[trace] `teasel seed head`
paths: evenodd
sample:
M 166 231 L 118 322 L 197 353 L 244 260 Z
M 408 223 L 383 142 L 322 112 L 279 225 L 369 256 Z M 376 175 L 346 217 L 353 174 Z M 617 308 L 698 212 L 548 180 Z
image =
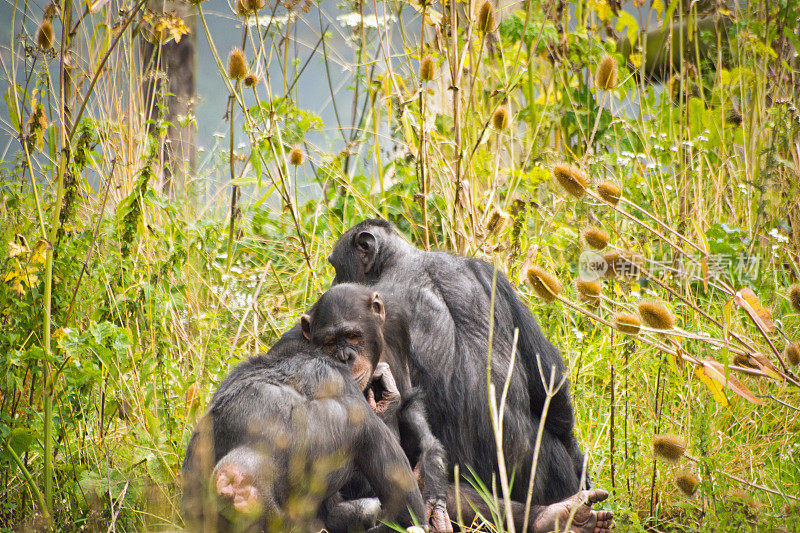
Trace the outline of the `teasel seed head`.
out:
M 610 181 L 604 180 L 597 183 L 597 191 L 602 200 L 612 205 L 617 205 L 622 195 L 622 190 L 618 185 Z
M 588 178 L 576 167 L 572 165 L 561 164 L 553 167 L 552 172 L 553 176 L 567 193 L 576 198 L 580 198 L 584 195 L 589 183 Z
M 671 312 L 666 307 L 663 302 L 656 300 L 644 300 L 638 303 L 639 314 L 643 322 L 648 326 L 657 330 L 669 330 L 675 327 L 675 319 Z
M 228 60 L 228 76 L 232 79 L 240 80 L 245 78 L 248 73 L 248 67 L 242 50 L 238 48 L 234 48 L 230 53 Z
M 489 233 L 499 233 L 511 220 L 511 216 L 504 210 L 497 208 L 492 211 L 486 226 Z
M 616 59 L 611 55 L 606 55 L 601 61 L 596 72 L 595 80 L 597 88 L 601 90 L 611 90 L 616 86 L 618 79 L 618 67 Z
M 509 112 L 507 107 L 504 105 L 497 108 L 494 113 L 492 117 L 492 124 L 495 130 L 500 131 L 507 129 L 509 122 Z
M 259 80 L 259 76 L 252 72 L 248 72 L 248 73 L 244 78 L 243 83 L 246 88 L 250 88 L 256 85 Z
M 789 293 L 789 297 L 792 307 L 798 312 L 800 312 L 800 285 L 794 285 L 790 287 Z
M 576 282 L 576 287 L 580 300 L 591 305 L 595 305 L 599 303 L 600 299 L 600 294 L 602 290 L 602 282 L 598 281 L 587 281 L 578 279 Z
M 581 235 L 586 244 L 592 248 L 599 250 L 601 250 L 607 246 L 610 239 L 609 234 L 603 229 L 594 226 L 590 226 L 582 229 Z
M 784 352 L 786 361 L 793 366 L 797 366 L 800 362 L 800 342 L 795 342 L 787 345 Z
M 684 454 L 686 450 L 686 443 L 683 438 L 670 434 L 662 434 L 655 437 L 653 441 L 653 451 L 656 456 L 671 462 L 677 462 Z
M 478 30 L 485 33 L 493 31 L 495 27 L 495 10 L 490 0 L 485 0 L 479 8 L 478 13 L 477 22 Z
M 675 485 L 685 496 L 690 497 L 694 495 L 700 483 L 700 478 L 695 474 L 689 471 L 682 471 L 675 477 Z
M 639 334 L 641 327 L 641 321 L 638 316 L 629 313 L 619 312 L 614 315 L 613 323 L 616 330 L 622 333 L 634 336 Z
M 534 291 L 539 297 L 549 303 L 555 301 L 561 290 L 561 284 L 554 275 L 537 266 L 532 266 L 527 272 L 526 276 Z
M 36 42 L 39 49 L 45 51 L 49 50 L 53 47 L 55 38 L 53 25 L 50 19 L 45 18 L 38 27 L 36 35 Z
M 420 68 L 419 75 L 421 80 L 427 82 L 432 81 L 434 76 L 435 69 L 435 65 L 432 56 L 425 56 L 422 60 L 420 64 Z
M 643 263 L 643 259 L 640 255 L 633 252 L 621 250 L 613 250 L 603 254 L 603 258 L 606 264 L 605 278 L 612 279 L 618 277 L 633 279 L 637 279 L 641 274 L 641 267 Z
M 303 164 L 305 159 L 305 155 L 302 149 L 298 147 L 294 147 L 290 152 L 289 157 L 289 161 L 291 165 L 295 166 L 299 166 Z

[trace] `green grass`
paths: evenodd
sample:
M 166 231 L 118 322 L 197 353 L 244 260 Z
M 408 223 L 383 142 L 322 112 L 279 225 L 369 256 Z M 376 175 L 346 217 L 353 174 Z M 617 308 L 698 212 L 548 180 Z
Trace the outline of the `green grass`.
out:
M 224 74 L 228 50 L 214 50 L 236 114 L 230 128 L 246 132 L 249 142 L 231 166 L 232 136 L 186 193 L 170 200 L 160 193 L 161 162 L 151 156 L 163 137 L 149 138 L 147 119 L 163 129 L 164 119 L 123 112 L 145 108 L 132 52 L 138 45 L 137 16 L 116 41 L 108 29 L 120 21 L 117 2 L 78 23 L 74 53 L 85 70 L 67 83 L 79 97 L 61 101 L 58 25 L 55 50 L 26 61 L 20 41 L 5 44 L 4 76 L 15 81 L 7 96 L 11 121 L 2 126 L 14 141 L 0 169 L 0 478 L 0 528 L 36 527 L 46 506 L 59 528 L 154 530 L 179 527 L 180 462 L 189 434 L 217 385 L 234 363 L 268 347 L 329 286 L 333 272 L 325 260 L 339 234 L 367 215 L 389 218 L 416 246 L 480 256 L 504 269 L 569 364 L 579 437 L 589 455 L 591 478 L 614 495 L 608 502 L 622 531 L 732 531 L 800 528 L 800 389 L 778 357 L 788 343 L 800 341 L 800 311 L 789 304 L 788 287 L 800 279 L 800 167 L 796 22 L 798 3 L 792 1 L 710 13 L 720 21 L 720 35 L 703 28 L 681 47 L 677 32 L 669 49 L 677 57 L 661 94 L 642 77 L 649 48 L 624 58 L 610 34 L 635 35 L 629 19 L 612 17 L 605 3 L 576 4 L 573 31 L 556 4 L 528 3 L 528 12 L 503 12 L 498 32 L 486 37 L 461 9 L 456 44 L 450 39 L 451 4 L 418 8 L 389 2 L 387 10 L 403 10 L 404 49 L 389 49 L 374 30 L 358 27 L 352 47 L 351 90 L 360 94 L 349 124 L 324 125 L 352 136 L 349 152 L 307 142 L 320 120 L 295 105 L 293 76 L 302 66 L 287 39 L 293 24 L 265 35 L 249 34 L 245 54 L 249 61 L 282 56 L 284 70 L 246 90 Z M 590 224 L 607 231 L 611 250 L 631 251 L 652 262 L 638 279 L 605 279 L 598 303 L 583 302 L 574 285 L 584 250 L 579 230 Z M 678 328 L 627 336 L 610 327 L 616 312 L 635 312 L 641 300 L 664 300 Z M 204 179 L 217 174 L 249 187 L 238 203 L 243 216 L 231 218 L 229 197 L 202 206 L 198 193 Z M 581 200 L 566 194 L 550 176 L 555 164 L 577 164 L 591 182 Z M 557 277 L 563 289 L 551 305 L 536 296 L 525 278 L 534 264 Z M 653 458 L 652 441 L 660 433 L 685 438 L 688 452 L 676 465 Z M 764 333 L 733 296 L 749 287 L 770 312 L 775 329 Z M 617 86 L 603 92 L 594 87 L 593 72 L 608 53 L 620 64 Z M 650 12 L 649 30 L 666 17 L 693 25 L 702 13 L 675 3 Z M 621 186 L 623 198 L 616 208 L 600 199 L 595 186 L 604 179 Z M 693 497 L 682 495 L 673 482 L 682 470 L 699 475 L 700 485 Z M 100 58 L 107 53 L 125 79 L 102 76 L 89 88 Z M 423 9 L 430 22 L 443 21 L 439 38 L 418 38 Z M 322 192 L 307 199 L 297 195 L 297 178 L 316 180 Z M 74 116 L 84 98 L 90 102 L 76 128 L 60 119 L 62 103 Z M 31 4 L 23 28 L 32 39 L 43 14 Z M 436 67 L 432 81 L 418 79 L 419 58 L 431 57 Z M 404 157 L 385 159 L 386 125 Z M 298 167 L 291 165 L 289 151 L 300 146 L 308 158 Z M 492 118 L 500 107 L 509 114 L 508 126 Z M 48 121 L 29 119 L 42 104 Z M 197 30 L 204 36 L 204 2 Z M 83 4 L 61 1 L 82 14 Z M 738 381 L 724 388 L 727 372 Z

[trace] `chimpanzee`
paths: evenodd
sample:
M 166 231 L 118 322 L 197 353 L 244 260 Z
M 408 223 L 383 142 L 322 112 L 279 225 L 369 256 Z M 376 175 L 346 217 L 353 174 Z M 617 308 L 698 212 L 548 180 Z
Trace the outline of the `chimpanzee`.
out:
M 360 387 L 368 391 L 371 407 L 396 432 L 409 459 L 419 473 L 423 496 L 426 503 L 426 519 L 436 532 L 451 532 L 452 528 L 447 511 L 446 460 L 444 449 L 438 439 L 431 432 L 419 394 L 412 390 L 408 365 L 408 355 L 410 344 L 407 314 L 403 307 L 392 301 L 385 302 L 377 292 L 362 285 L 342 284 L 328 289 L 301 319 L 302 334 L 333 357 L 349 365 Z M 374 365 L 374 354 L 379 354 L 383 367 Z M 369 496 L 369 490 L 356 489 L 355 493 L 361 496 Z M 367 387 L 369 378 L 373 373 L 384 379 L 373 379 L 371 386 Z M 406 401 L 399 402 L 401 395 Z M 398 376 L 397 384 L 393 376 Z
M 411 462 L 419 468 L 427 510 L 438 509 L 430 521 L 433 531 L 452 531 L 448 516 L 456 516 L 455 488 L 444 483 L 445 452 L 429 427 L 420 390 L 411 386 L 409 353 L 408 318 L 402 302 L 393 297 L 384 298 L 370 286 L 345 283 L 336 285 L 327 291 L 301 319 L 303 334 L 315 344 L 322 347 L 333 357 L 347 362 L 361 361 L 352 365 L 354 376 L 374 375 L 373 381 L 366 389 L 371 398 L 379 398 L 369 403 L 386 423 L 399 433 L 403 447 Z M 462 484 L 460 491 L 462 516 L 468 525 L 478 513 L 487 518 L 492 516 L 492 510 L 476 490 L 467 484 Z M 546 513 L 537 505 L 529 518 L 529 530 L 537 532 L 553 531 L 559 519 L 562 530 L 568 510 L 565 504 L 555 506 Z M 577 528 L 592 524 L 596 532 L 607 531 L 611 520 L 610 513 L 601 513 L 597 519 L 587 506 L 579 506 L 572 522 Z M 524 504 L 512 501 L 513 520 L 521 530 L 524 522 Z M 375 361 L 359 354 L 378 352 L 382 354 L 380 363 L 373 369 L 368 368 Z M 342 489 L 349 497 L 362 498 L 370 494 L 362 488 L 354 491 Z M 590 496 L 596 500 L 606 498 L 605 491 L 594 491 Z M 367 380 L 357 378 L 362 386 Z M 588 493 L 578 496 L 589 498 Z
M 328 259 L 335 269 L 334 285 L 347 282 L 364 283 L 388 298 L 398 300 L 409 316 L 411 384 L 421 388 L 432 431 L 443 444 L 451 462 L 470 468 L 481 480 L 488 481 L 497 471 L 497 458 L 489 412 L 486 378 L 491 301 L 494 292 L 494 318 L 491 354 L 491 378 L 497 390 L 501 390 L 510 365 L 514 331 L 518 330 L 517 358 L 507 395 L 503 429 L 504 454 L 508 470 L 516 475 L 511 497 L 518 502 L 525 501 L 535 440 L 546 396 L 540 373 L 548 380 L 553 369 L 556 383 L 564 377 L 565 365 L 558 351 L 544 336 L 534 318 L 518 297 L 504 274 L 485 261 L 418 249 L 403 240 L 387 220 L 369 219 L 354 226 L 339 239 Z M 593 531 L 601 523 L 600 530 L 611 521 L 611 512 L 594 512 L 584 507 L 608 497 L 603 490 L 580 491 L 584 459 L 574 434 L 574 414 L 566 381 L 552 399 L 546 417 L 532 497 L 533 503 L 539 505 L 534 511 L 546 523 L 552 515 L 557 519 L 579 504 L 578 514 L 587 516 L 585 523 L 578 531 Z
M 379 509 L 370 499 L 344 502 L 338 493 L 356 470 L 366 478 L 380 500 L 381 517 L 404 526 L 412 525 L 412 516 L 422 520 L 425 507 L 412 470 L 396 437 L 371 409 L 362 392 L 353 379 L 350 367 L 314 346 L 304 338 L 299 324 L 283 335 L 267 354 L 253 357 L 237 365 L 220 385 L 190 440 L 183 465 L 184 487 L 184 510 L 190 529 L 198 531 L 282 531 L 294 527 L 302 531 L 313 531 L 320 518 L 329 531 L 348 531 L 373 524 Z M 375 531 L 388 531 L 387 526 L 378 526 Z M 366 366 L 375 367 L 377 359 Z

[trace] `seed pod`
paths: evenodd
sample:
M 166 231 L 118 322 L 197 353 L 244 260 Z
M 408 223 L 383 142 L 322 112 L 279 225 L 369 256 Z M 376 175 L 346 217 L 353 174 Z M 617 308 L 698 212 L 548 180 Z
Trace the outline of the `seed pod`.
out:
M 249 13 L 253 13 L 261 9 L 265 6 L 265 0 L 243 0 L 243 4 L 245 8 Z
M 655 300 L 643 300 L 638 305 L 638 310 L 642 320 L 647 326 L 657 330 L 669 330 L 675 327 L 675 318 L 666 307 L 663 302 Z
M 600 294 L 602 290 L 602 283 L 599 281 L 587 281 L 578 279 L 576 282 L 576 287 L 579 297 L 582 301 L 593 305 L 599 303 L 600 299 Z
M 228 76 L 232 79 L 240 80 L 246 77 L 248 71 L 248 67 L 243 52 L 238 48 L 234 48 L 231 52 L 228 58 Z
M 537 266 L 532 266 L 527 272 L 526 276 L 534 291 L 539 297 L 549 303 L 555 301 L 561 290 L 561 284 L 555 276 L 541 268 Z
M 608 90 L 612 89 L 616 86 L 618 77 L 618 67 L 616 59 L 610 55 L 606 55 L 601 61 L 597 69 L 595 80 L 597 88 L 601 90 Z
M 421 80 L 427 82 L 433 80 L 435 69 L 435 65 L 433 59 L 429 56 L 425 56 L 422 60 L 420 64 L 420 68 L 419 75 Z
M 599 182 L 597 185 L 597 191 L 602 200 L 612 205 L 617 205 L 621 197 L 622 192 L 619 186 L 612 182 L 604 180 Z
M 305 155 L 302 149 L 298 147 L 294 147 L 290 152 L 289 156 L 289 160 L 290 164 L 294 166 L 298 166 L 303 164 L 305 159 Z
M 50 19 L 45 18 L 38 27 L 36 35 L 36 42 L 39 49 L 43 51 L 50 50 L 54 44 L 54 29 Z
M 600 228 L 594 226 L 590 226 L 582 229 L 581 235 L 586 244 L 595 249 L 601 250 L 607 246 L 610 238 L 608 233 Z
M 249 72 L 245 77 L 243 81 L 243 83 L 246 88 L 250 88 L 254 86 L 258 83 L 259 79 L 259 77 L 255 74 L 251 72 Z
M 641 326 L 641 320 L 635 315 L 621 312 L 615 314 L 613 323 L 616 330 L 622 333 L 635 336 L 639 334 Z
M 495 27 L 495 13 L 494 8 L 490 0 L 485 0 L 481 5 L 478 12 L 477 25 L 479 31 L 486 33 L 493 31 Z
M 785 349 L 784 355 L 786 360 L 789 364 L 793 366 L 797 366 L 800 362 L 800 343 L 796 342 L 787 345 Z
M 576 198 L 580 198 L 584 195 L 589 183 L 588 178 L 576 167 L 572 165 L 561 164 L 553 167 L 552 172 L 553 176 L 567 193 Z
M 496 233 L 502 230 L 511 220 L 511 216 L 505 211 L 498 208 L 494 209 L 487 223 L 487 230 L 491 233 Z
M 800 285 L 794 285 L 790 287 L 789 294 L 789 299 L 793 308 L 798 312 L 800 312 Z
M 492 124 L 495 130 L 500 131 L 507 129 L 509 122 L 509 114 L 507 106 L 499 106 L 492 116 Z
M 641 269 L 643 262 L 641 255 L 629 251 L 619 250 L 614 250 L 604 253 L 603 258 L 606 263 L 605 277 L 611 279 L 618 277 L 633 279 L 638 279 L 641 275 Z
M 694 473 L 687 471 L 683 471 L 678 474 L 675 479 L 675 485 L 682 493 L 688 497 L 691 497 L 696 491 L 700 483 L 700 478 Z
M 653 443 L 653 451 L 655 455 L 665 460 L 672 462 L 677 462 L 684 454 L 686 450 L 686 441 L 680 437 L 670 434 L 663 434 L 655 436 Z

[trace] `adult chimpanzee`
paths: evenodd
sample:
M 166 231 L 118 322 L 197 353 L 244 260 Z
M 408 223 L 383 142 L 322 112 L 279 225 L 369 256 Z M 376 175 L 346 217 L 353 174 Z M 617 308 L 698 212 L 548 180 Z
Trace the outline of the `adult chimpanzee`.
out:
M 366 388 L 370 376 L 377 370 L 383 380 L 373 380 L 379 387 L 372 386 L 367 389 L 372 399 L 371 404 L 376 412 L 397 434 L 412 465 L 416 465 L 426 505 L 426 518 L 437 532 L 452 531 L 447 509 L 446 460 L 444 449 L 429 427 L 423 405 L 418 395 L 412 390 L 408 365 L 408 356 L 410 345 L 408 320 L 404 307 L 393 301 L 385 302 L 377 292 L 363 285 L 341 284 L 329 289 L 301 319 L 301 328 L 305 337 L 335 358 L 350 365 L 361 388 Z M 395 371 L 374 367 L 375 358 L 363 354 L 380 354 L 380 360 Z M 367 489 L 356 489 L 355 494 L 362 496 L 370 495 Z M 400 402 L 401 395 L 406 401 Z M 393 376 L 398 376 L 397 383 Z
M 543 335 L 531 313 L 519 299 L 505 276 L 488 263 L 480 260 L 417 249 L 402 239 L 387 221 L 371 219 L 357 224 L 340 238 L 328 259 L 337 272 L 333 283 L 356 282 L 369 285 L 386 297 L 396 298 L 408 313 L 411 347 L 409 357 L 412 383 L 422 389 L 433 432 L 444 445 L 451 461 L 469 467 L 483 480 L 488 480 L 497 470 L 497 458 L 489 413 L 486 378 L 491 301 L 494 292 L 494 321 L 491 364 L 491 376 L 497 390 L 501 390 L 509 368 L 514 332 L 518 330 L 518 356 L 508 391 L 504 420 L 504 455 L 509 471 L 515 472 L 517 481 L 512 488 L 512 498 L 517 502 L 525 501 L 536 434 L 546 397 L 538 365 L 547 379 L 554 372 L 556 383 L 565 375 L 565 366 L 558 351 Z M 532 498 L 535 504 L 552 507 L 535 507 L 534 511 L 543 521 L 564 516 L 575 506 L 586 521 L 577 531 L 594 531 L 597 525 L 610 523 L 611 512 L 594 513 L 584 507 L 607 498 L 607 492 L 596 490 L 579 492 L 583 461 L 574 433 L 574 418 L 568 383 L 564 384 L 552 399 L 546 418 Z
M 378 510 L 369 501 L 342 501 L 338 492 L 357 470 L 365 477 L 380 499 L 383 518 L 411 526 L 411 514 L 421 519 L 425 513 L 424 504 L 408 461 L 396 437 L 371 409 L 352 377 L 353 369 L 309 343 L 297 325 L 282 337 L 267 354 L 251 358 L 236 366 L 221 384 L 189 442 L 183 466 L 184 484 L 184 511 L 191 529 L 207 531 L 245 530 L 250 531 L 287 530 L 291 527 L 312 531 L 319 517 L 329 531 L 350 531 L 353 527 L 370 526 Z M 378 359 L 365 365 L 374 369 Z

